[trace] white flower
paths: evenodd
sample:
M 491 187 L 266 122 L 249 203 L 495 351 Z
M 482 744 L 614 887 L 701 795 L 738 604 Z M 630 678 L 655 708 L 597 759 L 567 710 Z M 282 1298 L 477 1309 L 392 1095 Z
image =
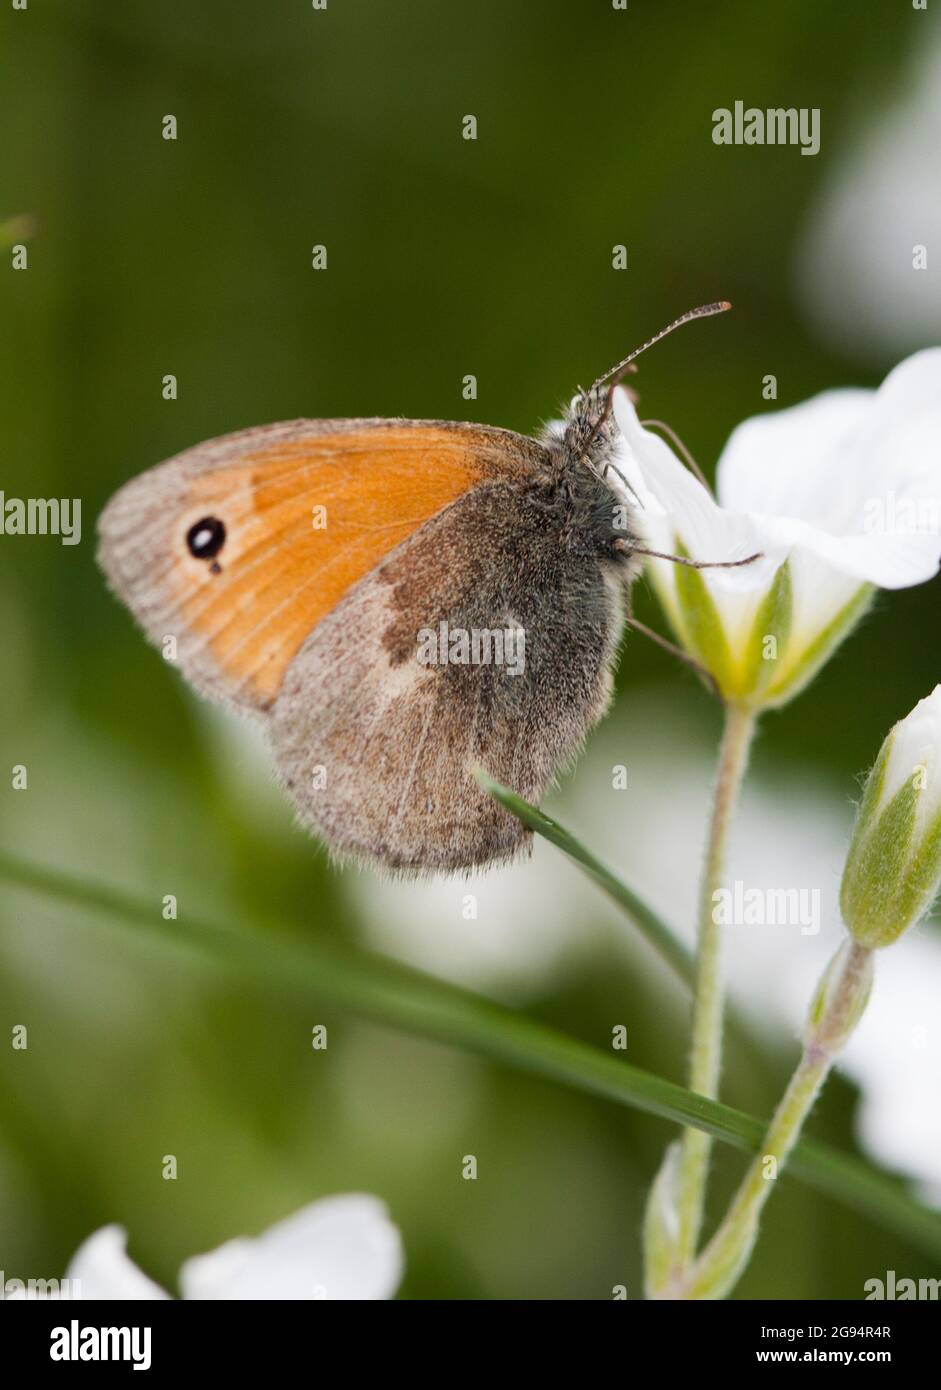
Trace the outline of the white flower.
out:
M 379 1300 L 392 1298 L 402 1276 L 403 1256 L 400 1235 L 381 1200 L 366 1194 L 344 1194 L 313 1202 L 256 1238 L 231 1239 L 213 1252 L 185 1260 L 180 1273 L 180 1288 L 183 1299 L 210 1300 Z M 112 1224 L 97 1231 L 81 1245 L 69 1265 L 66 1277 L 83 1300 L 159 1300 L 171 1297 L 134 1264 L 126 1254 L 126 1231 Z
M 867 782 L 843 876 L 840 902 L 845 922 L 858 941 L 871 948 L 889 945 L 928 911 L 941 880 L 941 684 L 889 732 Z
M 661 560 L 650 561 L 650 573 L 670 622 L 683 644 L 712 674 L 725 697 L 757 706 L 779 705 L 795 694 L 815 673 L 866 608 L 874 588 L 904 588 L 931 579 L 941 562 L 941 348 L 916 353 L 890 373 L 877 392 L 852 389 L 825 392 L 801 405 L 750 419 L 733 431 L 718 464 L 716 501 L 659 437 L 642 427 L 628 393 L 618 390 L 614 409 L 623 439 L 618 464 L 642 503 L 639 522 L 649 547 L 703 561 L 738 560 L 760 551 L 762 558 L 740 568 L 696 571 Z

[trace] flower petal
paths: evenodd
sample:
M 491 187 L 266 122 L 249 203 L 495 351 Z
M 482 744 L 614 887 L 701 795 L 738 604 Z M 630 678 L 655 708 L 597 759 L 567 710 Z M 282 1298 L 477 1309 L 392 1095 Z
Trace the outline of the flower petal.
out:
M 186 1260 L 179 1279 L 184 1299 L 311 1300 L 375 1300 L 392 1298 L 402 1276 L 403 1256 L 400 1234 L 379 1198 L 365 1194 L 345 1194 L 315 1201 L 254 1239 L 232 1240 L 211 1253 Z
M 104 1227 L 86 1239 L 73 1256 L 66 1273 L 74 1288 L 73 1296 L 88 1300 L 119 1300 L 136 1301 L 169 1299 L 169 1295 L 142 1272 L 126 1254 L 127 1232 L 117 1224 Z
M 941 491 L 941 348 L 931 348 L 914 354 L 894 368 L 885 379 L 874 398 L 866 438 L 859 440 L 869 464 L 867 481 L 874 487 L 890 487 L 899 492 L 938 496 Z
M 755 516 L 752 521 L 767 548 L 785 547 L 814 556 L 832 570 L 835 582 L 842 576 L 860 582 L 867 582 L 886 589 L 905 588 L 925 582 L 937 573 L 941 556 L 941 534 L 882 531 L 845 535 L 834 535 L 797 518 L 781 516 Z
M 624 390 L 615 392 L 614 409 L 622 440 L 618 463 L 636 489 L 644 508 L 637 520 L 646 537 L 651 530 L 674 546 L 677 535 L 691 558 L 703 561 L 739 561 L 763 549 L 760 534 L 751 517 L 723 509 L 693 474 L 686 468 L 662 439 L 641 426 L 633 402 Z M 776 553 L 739 569 L 718 569 L 709 575 L 710 586 L 739 593 L 754 593 L 766 589 L 777 566 L 786 558 L 786 547 L 778 547 Z M 651 497 L 656 506 L 648 505 Z
M 880 796 L 880 804 L 885 805 L 895 796 L 902 786 L 920 772 L 924 785 L 918 800 L 918 825 L 934 820 L 941 806 L 941 684 L 913 708 L 911 712 L 894 726 L 885 777 Z
M 846 390 L 825 392 L 798 406 L 747 420 L 731 434 L 718 467 L 718 494 L 724 506 L 749 513 L 801 519 L 829 535 L 896 534 L 903 540 L 892 552 L 902 557 L 906 539 L 917 533 L 938 535 L 941 552 L 941 348 L 915 353 L 889 374 L 877 392 Z M 923 582 L 923 563 L 916 576 L 904 583 Z M 912 548 L 922 557 L 930 550 L 913 542 Z M 862 574 L 857 566 L 856 574 L 882 584 L 874 574 Z
M 722 505 L 736 511 L 805 518 L 823 527 L 836 520 L 842 505 L 840 480 L 834 478 L 832 462 L 857 427 L 874 395 L 871 391 L 852 389 L 824 392 L 799 405 L 748 419 L 734 429 L 721 455 L 717 471 L 717 492 Z

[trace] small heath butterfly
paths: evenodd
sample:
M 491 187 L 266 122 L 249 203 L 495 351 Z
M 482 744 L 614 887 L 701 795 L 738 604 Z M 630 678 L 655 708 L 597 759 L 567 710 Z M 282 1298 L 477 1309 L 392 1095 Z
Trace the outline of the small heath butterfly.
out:
M 278 774 L 301 819 L 341 858 L 353 857 L 406 873 L 459 871 L 510 859 L 530 846 L 532 833 L 480 788 L 477 767 L 530 801 L 539 801 L 559 767 L 570 762 L 609 703 L 613 664 L 625 619 L 628 590 L 644 551 L 630 525 L 635 513 L 611 487 L 616 428 L 611 413 L 613 389 L 639 353 L 683 322 L 728 308 L 723 302 L 687 313 L 575 398 L 563 427 L 536 439 L 486 425 L 401 419 L 300 420 L 248 429 L 189 449 L 120 488 L 101 516 L 99 561 L 114 590 L 157 646 L 174 637 L 179 667 L 199 692 L 258 716 L 267 726 Z

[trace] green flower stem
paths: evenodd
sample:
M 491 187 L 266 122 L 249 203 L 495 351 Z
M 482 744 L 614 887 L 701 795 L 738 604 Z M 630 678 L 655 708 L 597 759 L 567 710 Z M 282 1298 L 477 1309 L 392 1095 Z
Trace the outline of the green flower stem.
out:
M 757 719 L 753 710 L 736 704 L 726 705 L 725 725 L 720 748 L 711 820 L 700 889 L 698 938 L 689 1081 L 689 1090 L 714 1100 L 717 1096 L 722 1052 L 723 992 L 720 926 L 715 919 L 715 892 L 723 886 L 727 843 Z M 689 1128 L 683 1133 L 676 1180 L 678 1226 L 674 1259 L 679 1270 L 688 1266 L 695 1254 L 700 1231 L 712 1139 L 700 1130 Z
M 829 990 L 824 1009 L 812 1023 L 801 1058 L 768 1129 L 762 1152 L 753 1160 L 718 1229 L 673 1296 L 689 1299 L 718 1299 L 728 1293 L 747 1264 L 756 1239 L 761 1212 L 835 1060 L 856 1024 L 868 997 L 872 960 L 872 951 L 854 942 L 847 954 L 839 974 Z

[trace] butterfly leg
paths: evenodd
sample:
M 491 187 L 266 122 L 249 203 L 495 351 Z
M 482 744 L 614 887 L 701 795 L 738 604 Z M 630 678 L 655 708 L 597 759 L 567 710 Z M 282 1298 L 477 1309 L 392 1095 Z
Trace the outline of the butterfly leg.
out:
M 625 624 L 648 638 L 695 672 L 709 691 L 721 699 L 721 693 L 715 680 L 709 671 L 685 651 L 636 618 L 633 613 L 631 592 L 628 588 L 625 612 Z
M 654 419 L 648 419 L 641 422 L 642 427 L 647 429 L 656 428 L 664 433 L 684 459 L 688 467 L 707 491 L 712 495 L 712 489 L 702 470 L 689 450 L 676 432 L 665 422 Z

